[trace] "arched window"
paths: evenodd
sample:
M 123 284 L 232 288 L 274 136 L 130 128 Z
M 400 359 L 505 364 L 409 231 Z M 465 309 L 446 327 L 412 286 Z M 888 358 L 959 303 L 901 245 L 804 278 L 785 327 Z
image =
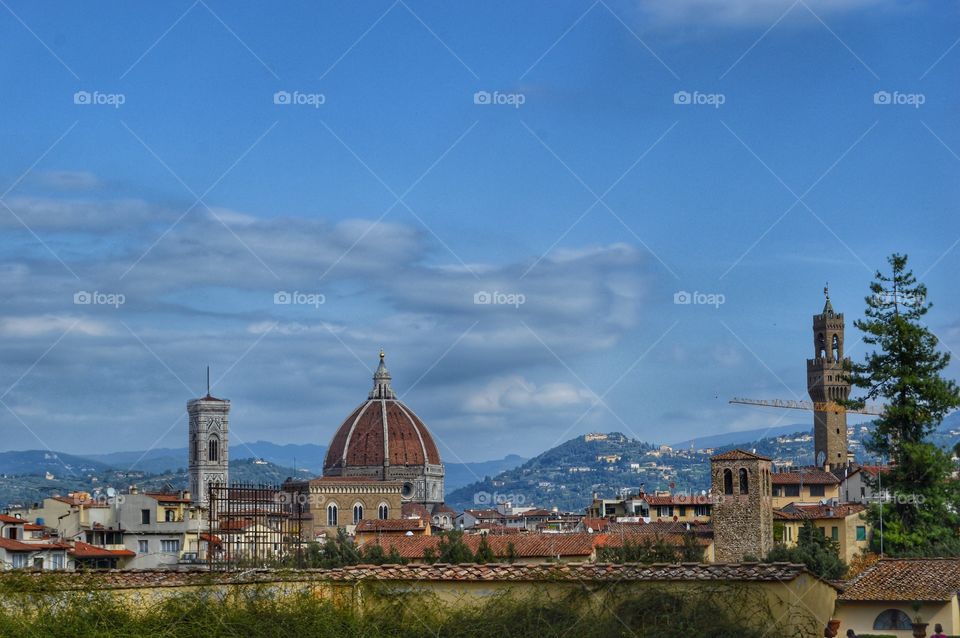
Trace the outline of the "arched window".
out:
M 740 494 L 749 494 L 749 482 L 748 471 L 744 468 L 739 469 L 739 490 Z
M 337 505 L 332 503 L 328 505 L 327 510 L 327 527 L 336 527 L 338 524 L 338 509 Z
M 363 518 L 363 504 L 358 503 L 353 506 L 353 523 L 356 524 L 360 522 Z
M 824 358 L 826 354 L 826 347 L 825 338 L 822 332 L 817 335 L 817 351 L 816 358 Z
M 832 352 L 834 361 L 840 361 L 841 357 L 841 350 L 839 336 L 835 333 L 832 338 Z
M 896 609 L 888 609 L 879 614 L 876 618 L 873 625 L 873 629 L 878 630 L 908 630 L 912 629 L 912 625 L 910 617 L 903 611 Z
M 165 510 L 165 522 L 174 522 L 175 520 L 175 514 L 174 510 L 170 509 L 166 509 L 168 510 Z
M 378 508 L 378 518 L 381 520 L 387 520 L 389 517 L 389 508 L 387 504 L 381 503 Z
M 732 495 L 734 493 L 733 484 L 733 475 L 731 469 L 725 469 L 723 472 L 724 494 L 728 495 Z
M 208 441 L 208 461 L 215 462 L 219 462 L 220 459 L 219 442 L 218 438 L 212 435 Z

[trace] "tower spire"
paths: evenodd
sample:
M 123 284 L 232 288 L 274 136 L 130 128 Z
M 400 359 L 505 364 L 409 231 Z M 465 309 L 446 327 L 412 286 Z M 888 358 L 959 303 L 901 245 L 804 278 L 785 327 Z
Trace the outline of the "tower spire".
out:
M 825 296 L 825 304 L 823 312 L 825 314 L 834 314 L 834 312 L 830 298 L 829 291 L 829 286 L 828 281 L 824 287 L 823 291 Z
M 374 385 L 368 396 L 369 399 L 396 399 L 396 395 L 391 386 L 392 378 L 385 364 L 385 353 L 381 348 L 379 364 L 377 369 L 373 376 Z
M 206 396 L 211 396 L 210 379 L 210 369 L 209 364 L 206 368 L 206 381 L 207 389 Z

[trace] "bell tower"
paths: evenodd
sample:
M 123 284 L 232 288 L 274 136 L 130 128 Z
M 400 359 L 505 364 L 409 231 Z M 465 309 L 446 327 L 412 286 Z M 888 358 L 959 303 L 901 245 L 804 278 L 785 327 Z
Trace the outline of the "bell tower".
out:
M 229 476 L 228 465 L 228 446 L 230 401 L 214 397 L 210 394 L 209 367 L 207 373 L 207 393 L 204 397 L 190 400 L 186 405 L 189 419 L 189 488 L 194 502 L 206 506 L 209 498 L 209 485 L 214 484 L 228 485 Z
M 814 358 L 807 360 L 808 394 L 816 405 L 814 416 L 815 464 L 821 468 L 826 465 L 833 469 L 846 464 L 848 449 L 846 411 L 834 403 L 839 400 L 846 400 L 852 390 L 843 366 L 850 360 L 844 357 L 844 317 L 842 313 L 835 313 L 830 300 L 828 288 L 824 287 L 826 302 L 822 313 L 813 316 Z

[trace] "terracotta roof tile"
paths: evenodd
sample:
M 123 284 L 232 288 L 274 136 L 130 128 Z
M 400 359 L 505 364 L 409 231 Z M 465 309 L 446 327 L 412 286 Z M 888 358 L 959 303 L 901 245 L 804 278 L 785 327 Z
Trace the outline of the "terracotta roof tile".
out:
M 110 550 L 85 543 L 80 541 L 76 541 L 73 548 L 69 553 L 78 558 L 124 557 L 132 557 L 137 555 L 131 550 Z
M 802 471 L 778 472 L 771 474 L 771 481 L 773 485 L 796 484 L 802 483 L 808 485 L 813 484 L 836 485 L 841 482 L 834 474 L 818 469 L 809 469 Z
M 690 563 L 674 564 L 613 564 L 569 563 L 514 564 L 405 565 L 361 565 L 329 570 L 245 570 L 241 573 L 212 573 L 206 570 L 186 571 L 151 570 L 113 570 L 89 574 L 42 572 L 29 573 L 29 577 L 39 579 L 64 589 L 89 590 L 92 586 L 101 589 L 134 588 L 149 586 L 170 587 L 209 583 L 211 579 L 226 583 L 341 581 L 353 582 L 367 580 L 395 581 L 538 581 L 601 582 L 641 581 L 660 582 L 691 581 L 735 581 L 790 582 L 808 572 L 803 565 L 783 563 L 707 564 Z
M 740 449 L 735 449 L 712 456 L 710 460 L 719 460 L 723 461 L 728 460 L 760 460 L 771 461 L 770 458 Z
M 417 518 L 413 519 L 390 519 L 386 520 L 374 519 L 363 519 L 356 526 L 355 531 L 368 533 L 375 532 L 393 532 L 422 531 L 426 529 L 427 523 L 422 519 Z
M 960 558 L 927 558 L 923 559 L 882 559 L 849 582 L 839 599 L 853 601 L 950 601 L 960 590 Z

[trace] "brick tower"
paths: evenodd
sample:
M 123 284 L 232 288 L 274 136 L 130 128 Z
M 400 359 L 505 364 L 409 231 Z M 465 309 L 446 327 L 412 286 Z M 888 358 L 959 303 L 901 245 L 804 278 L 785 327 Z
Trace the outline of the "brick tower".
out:
M 844 317 L 842 313 L 835 313 L 830 300 L 828 290 L 825 286 L 826 302 L 822 313 L 813 316 L 813 326 L 815 358 L 807 360 L 808 393 L 819 409 L 814 412 L 815 466 L 837 468 L 846 464 L 848 449 L 846 411 L 833 404 L 834 401 L 848 399 L 851 389 L 844 367 L 850 358 L 844 358 Z
M 712 494 L 715 500 L 712 516 L 715 545 L 715 558 L 717 562 L 741 562 L 746 557 L 764 559 L 773 547 L 773 514 L 771 476 L 771 460 L 766 457 L 737 449 L 711 457 Z

